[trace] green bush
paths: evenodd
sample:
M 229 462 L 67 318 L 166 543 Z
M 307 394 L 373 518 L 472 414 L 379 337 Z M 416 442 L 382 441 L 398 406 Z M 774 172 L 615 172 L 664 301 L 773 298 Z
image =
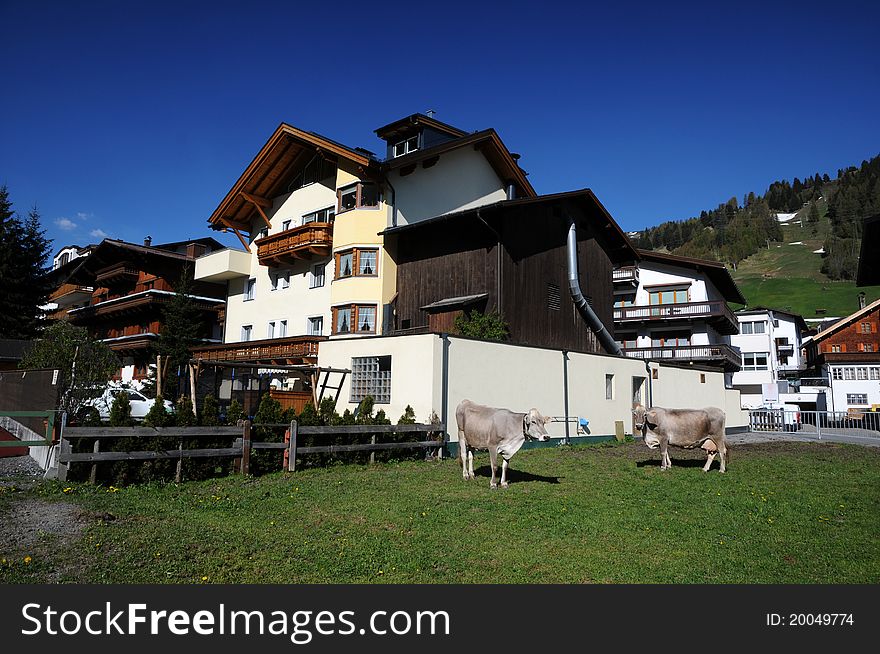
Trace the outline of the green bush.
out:
M 128 393 L 124 391 L 120 391 L 115 394 L 110 410 L 109 421 L 110 426 L 115 427 L 133 426 L 134 422 L 131 416 L 131 407 Z
M 175 405 L 175 416 L 176 425 L 180 427 L 191 427 L 196 425 L 197 423 L 196 417 L 193 411 L 191 399 L 185 396 L 181 396 L 177 401 Z
M 144 426 L 153 427 L 164 427 L 169 426 L 170 421 L 170 417 L 164 405 L 164 399 L 162 395 L 157 395 L 154 403 L 145 417 L 143 422 Z
M 470 314 L 463 313 L 455 318 L 454 327 L 458 334 L 463 336 L 492 341 L 506 341 L 509 337 L 509 326 L 500 314 L 493 312 L 486 315 L 474 309 Z
M 236 400 L 232 400 L 228 408 L 226 415 L 226 425 L 235 426 L 238 422 L 246 417 L 243 409 L 240 403 Z
M 200 420 L 200 424 L 206 426 L 220 426 L 219 410 L 219 406 L 215 397 L 209 394 L 204 397 Z

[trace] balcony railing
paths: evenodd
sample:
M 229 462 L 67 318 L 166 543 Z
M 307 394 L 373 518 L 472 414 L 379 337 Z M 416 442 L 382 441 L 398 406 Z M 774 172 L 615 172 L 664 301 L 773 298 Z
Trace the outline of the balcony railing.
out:
M 311 222 L 282 232 L 264 237 L 255 241 L 259 263 L 267 266 L 290 265 L 299 260 L 312 258 L 314 256 L 322 257 L 329 256 L 332 248 L 333 228 L 332 223 Z
M 738 323 L 734 314 L 724 301 L 710 301 L 694 302 L 660 305 L 616 307 L 613 311 L 613 321 L 618 323 L 681 320 L 690 321 L 697 319 L 704 319 L 713 323 L 721 334 L 738 334 Z
M 699 362 L 723 366 L 729 369 L 740 369 L 742 365 L 742 357 L 738 350 L 726 344 L 717 344 L 713 345 L 698 345 L 664 346 L 645 348 L 628 348 L 623 350 L 627 357 L 655 360 L 669 360 L 685 362 Z
M 639 278 L 639 269 L 634 266 L 628 266 L 615 269 L 612 272 L 612 281 L 615 283 L 632 283 L 634 286 L 638 284 Z
M 120 262 L 97 271 L 95 277 L 97 285 L 109 287 L 128 282 L 136 282 L 139 276 L 139 272 L 138 268 L 131 264 L 126 262 Z
M 294 336 L 280 338 L 219 344 L 209 346 L 197 347 L 193 353 L 193 358 L 207 361 L 249 362 L 258 363 L 281 363 L 289 361 L 315 362 L 317 360 L 319 343 L 328 339 L 323 336 Z
M 790 356 L 794 354 L 794 344 L 780 344 L 776 346 L 778 354 L 782 356 Z

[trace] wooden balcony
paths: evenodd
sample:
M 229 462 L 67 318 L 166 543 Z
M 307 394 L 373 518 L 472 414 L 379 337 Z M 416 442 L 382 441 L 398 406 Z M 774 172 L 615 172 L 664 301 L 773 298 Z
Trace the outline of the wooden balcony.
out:
M 621 325 L 636 323 L 649 323 L 692 322 L 696 320 L 703 320 L 713 325 L 720 334 L 730 335 L 738 333 L 738 323 L 734 314 L 724 301 L 704 301 L 661 305 L 617 307 L 613 311 L 613 319 L 616 324 Z
M 649 359 L 653 361 L 668 361 L 701 363 L 714 366 L 719 366 L 729 371 L 739 370 L 742 366 L 742 357 L 738 350 L 726 344 L 717 344 L 713 345 L 697 345 L 665 346 L 645 348 L 628 348 L 623 350 L 626 356 L 634 358 Z
M 319 343 L 328 339 L 323 336 L 293 336 L 279 338 L 221 344 L 197 347 L 193 352 L 193 358 L 208 361 L 240 362 L 266 364 L 291 365 L 302 363 L 316 363 L 318 354 Z
M 110 288 L 121 284 L 137 282 L 139 275 L 139 271 L 137 267 L 127 262 L 120 262 L 99 270 L 95 274 L 96 285 Z
M 123 316 L 134 315 L 152 315 L 160 318 L 165 305 L 174 298 L 174 294 L 166 291 L 149 290 L 133 294 L 125 295 L 95 303 L 89 306 L 71 310 L 68 314 L 68 319 L 74 324 L 87 325 L 106 320 L 111 321 Z M 222 305 L 223 300 L 191 296 L 196 308 L 203 311 L 217 312 Z
M 285 266 L 293 264 L 300 260 L 316 257 L 325 257 L 330 255 L 332 249 L 333 227 L 332 223 L 311 222 L 307 224 L 264 237 L 255 241 L 259 263 L 268 266 Z
M 638 286 L 639 282 L 639 269 L 635 266 L 629 266 L 625 267 L 617 268 L 612 271 L 612 279 L 615 292 L 630 292 Z
M 90 299 L 93 291 L 93 287 L 68 283 L 64 283 L 57 288 L 49 295 L 49 301 L 59 304 L 59 307 L 63 306 L 68 307 L 73 304 Z

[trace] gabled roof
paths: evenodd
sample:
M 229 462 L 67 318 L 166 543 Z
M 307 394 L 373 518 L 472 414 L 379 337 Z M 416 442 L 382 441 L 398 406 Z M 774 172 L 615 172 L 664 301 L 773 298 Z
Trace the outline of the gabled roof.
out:
M 105 239 L 96 246 L 88 257 L 81 257 L 72 261 L 75 266 L 65 281 L 90 285 L 97 271 L 119 262 L 128 262 L 146 269 L 157 265 L 164 269 L 174 268 L 179 269 L 184 263 L 193 259 L 183 254 L 167 250 L 154 246 L 144 246 L 113 239 Z M 197 239 L 192 242 L 200 242 L 206 239 Z
M 598 220 L 604 227 L 603 233 L 607 242 L 613 251 L 609 251 L 612 261 L 632 260 L 638 258 L 637 252 L 626 235 L 591 190 L 587 189 L 511 200 L 505 200 L 442 215 L 405 225 L 389 228 L 379 233 L 385 236 L 412 232 L 447 221 L 470 217 L 476 218 L 478 212 L 483 216 L 499 215 L 503 221 L 503 213 L 509 209 L 555 204 L 560 205 L 573 204 L 581 207 L 585 214 Z
M 470 146 L 477 150 L 481 150 L 502 181 L 513 180 L 519 188 L 520 194 L 526 197 L 536 197 L 537 193 L 527 179 L 527 173 L 520 168 L 517 162 L 506 147 L 495 130 L 492 128 L 444 142 L 433 147 L 419 150 L 408 154 L 385 161 L 382 165 L 383 170 L 395 170 L 409 165 L 413 165 L 444 153 Z
M 820 341 L 837 332 L 856 321 L 862 317 L 880 308 L 880 298 L 852 314 L 838 321 L 827 328 L 824 329 L 813 337 L 814 342 Z
M 688 268 L 705 273 L 727 301 L 746 305 L 747 302 L 724 264 L 719 262 L 676 255 L 648 250 L 638 249 L 638 254 L 641 260 Z
M 775 314 L 780 314 L 790 316 L 799 327 L 801 332 L 807 331 L 808 327 L 803 316 L 792 312 L 768 307 L 758 306 L 746 308 L 734 312 L 738 316 L 743 315 L 747 315 L 751 313 L 766 313 L 771 312 Z
M 228 227 L 250 231 L 251 217 L 256 210 L 246 195 L 259 201 L 268 201 L 282 193 L 291 176 L 317 155 L 334 160 L 345 159 L 365 168 L 376 164 L 375 160 L 368 151 L 350 148 L 318 134 L 301 130 L 282 122 L 266 143 L 260 150 L 207 221 L 216 229 Z
M 415 126 L 419 126 L 428 127 L 455 137 L 462 137 L 468 134 L 467 132 L 446 123 L 439 121 L 420 113 L 416 113 L 388 124 L 375 130 L 378 137 L 384 140 L 393 140 L 399 134 L 408 132 Z

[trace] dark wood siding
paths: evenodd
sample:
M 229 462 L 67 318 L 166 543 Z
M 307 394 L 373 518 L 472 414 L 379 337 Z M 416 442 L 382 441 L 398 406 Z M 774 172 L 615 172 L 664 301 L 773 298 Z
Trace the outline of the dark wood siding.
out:
M 486 293 L 485 311 L 500 311 L 510 327 L 512 342 L 588 352 L 602 351 L 596 339 L 578 313 L 570 296 L 567 272 L 567 252 L 568 214 L 577 216 L 580 283 L 582 291 L 591 301 L 592 308 L 612 334 L 612 257 L 603 241 L 603 233 L 580 208 L 568 208 L 564 212 L 550 205 L 513 208 L 484 217 L 497 234 L 470 213 L 400 233 L 392 238 L 389 247 L 398 264 L 397 279 L 396 326 L 429 327 L 428 315 L 419 307 L 449 298 Z M 502 239 L 501 276 L 497 275 L 497 237 Z

